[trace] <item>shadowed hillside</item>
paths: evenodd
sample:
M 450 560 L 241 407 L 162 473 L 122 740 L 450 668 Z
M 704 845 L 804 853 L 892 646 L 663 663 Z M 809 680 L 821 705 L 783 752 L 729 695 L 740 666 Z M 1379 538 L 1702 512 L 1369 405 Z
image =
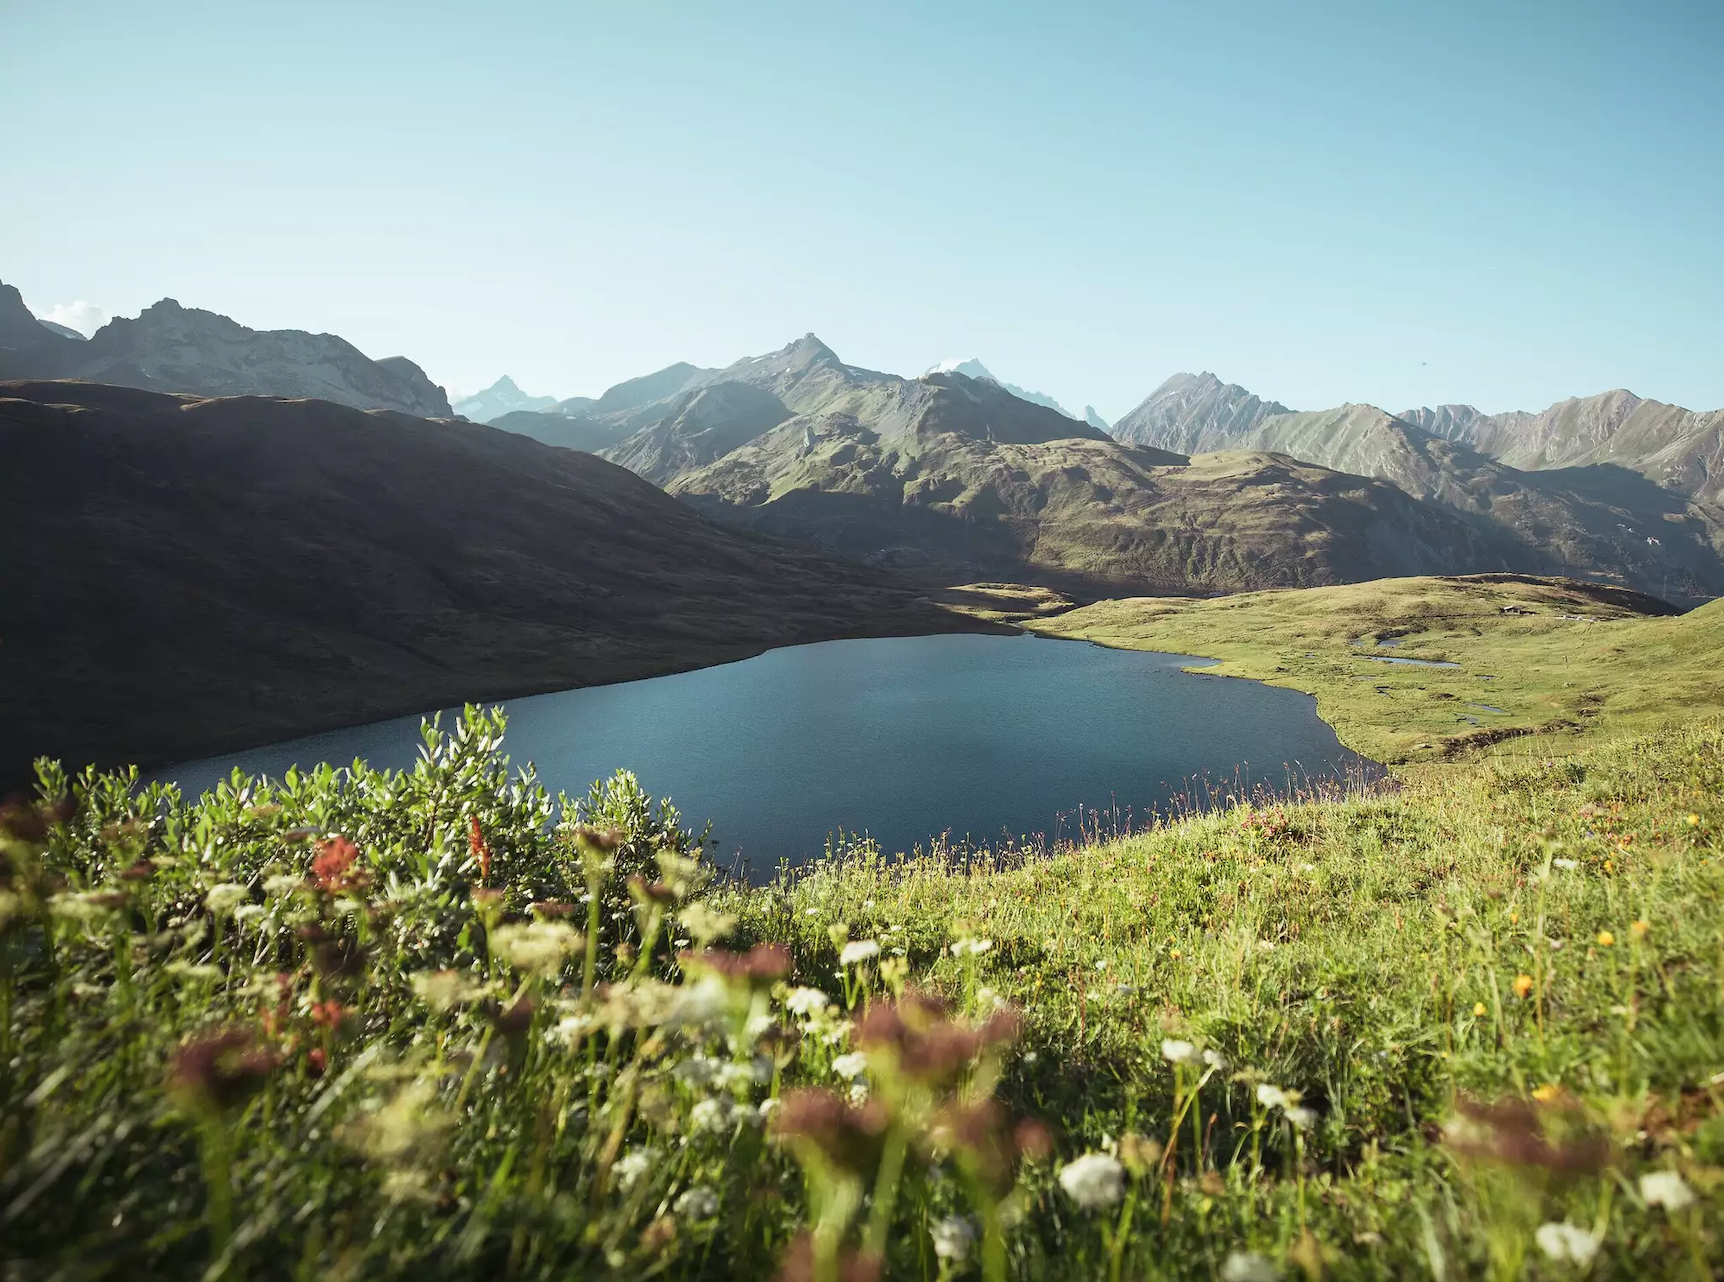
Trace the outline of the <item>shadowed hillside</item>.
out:
M 734 659 L 777 645 L 852 635 L 888 635 L 975 627 L 879 573 L 711 523 L 614 464 L 478 425 L 268 398 L 200 399 L 88 384 L 0 384 L 0 505 L 9 524 L 0 637 L 0 775 L 15 782 L 31 754 L 109 761 L 187 756 L 468 700 L 628 679 Z

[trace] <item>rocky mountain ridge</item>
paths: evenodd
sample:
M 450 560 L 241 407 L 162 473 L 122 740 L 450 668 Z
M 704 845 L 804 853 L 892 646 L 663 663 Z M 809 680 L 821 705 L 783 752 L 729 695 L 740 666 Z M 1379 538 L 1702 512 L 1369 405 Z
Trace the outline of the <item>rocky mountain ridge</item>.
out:
M 403 356 L 372 360 L 339 336 L 294 330 L 255 331 L 224 316 L 163 299 L 133 318 L 113 318 L 87 340 L 68 338 L 43 326 L 29 311 L 16 288 L 0 282 L 0 379 L 68 379 L 205 396 L 263 395 L 320 399 L 360 409 L 388 409 L 422 416 L 449 417 L 454 413 L 442 389 L 433 384 L 419 367 Z

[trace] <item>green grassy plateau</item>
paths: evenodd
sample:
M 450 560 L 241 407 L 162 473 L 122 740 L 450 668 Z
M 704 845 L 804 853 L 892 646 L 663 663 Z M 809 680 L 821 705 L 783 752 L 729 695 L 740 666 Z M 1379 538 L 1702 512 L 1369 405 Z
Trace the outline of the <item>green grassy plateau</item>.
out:
M 1669 722 L 1724 712 L 1724 603 L 1714 603 L 1678 617 L 1657 617 L 1658 604 L 1638 594 L 1578 581 L 1489 575 L 1395 579 L 1306 590 L 1260 592 L 1208 599 L 1154 598 L 1110 600 L 1056 615 L 1020 618 L 1021 625 L 1045 635 L 1085 639 L 1109 646 L 1187 653 L 1222 661 L 1208 671 L 1288 686 L 1316 695 L 1320 714 L 1350 748 L 1387 764 L 1443 760 L 1536 732 L 1536 742 L 1512 745 L 1515 752 L 1564 753 L 1606 734 L 1653 730 Z M 1455 669 L 1383 662 L 1391 658 L 1455 663 Z
M 1112 603 L 1071 614 L 1108 638 L 1218 655 L 1234 670 L 1316 654 L 1276 679 L 1314 689 L 1353 745 L 1387 755 L 1402 734 L 1372 700 L 1403 708 L 1433 742 L 1472 731 L 1441 719 L 1477 682 L 1514 726 L 1569 720 L 1578 728 L 1516 739 L 1517 757 L 1473 753 L 1369 796 L 1215 812 L 1045 858 L 952 864 L 853 850 L 758 889 L 715 883 L 677 817 L 624 774 L 573 800 L 506 766 L 499 720 L 472 713 L 406 773 L 321 770 L 272 784 L 241 778 L 197 801 L 121 774 L 43 772 L 40 797 L 0 823 L 0 1236 L 8 1279 L 1006 1279 L 1714 1278 L 1724 1266 L 1724 726 L 1708 715 L 1706 615 L 1641 619 L 1594 599 L 1595 625 L 1562 623 L 1573 586 L 1424 580 L 1199 603 Z M 1349 642 L 1396 633 L 1407 651 L 1468 666 L 1370 675 Z M 970 603 L 1031 618 L 1047 598 L 974 584 Z

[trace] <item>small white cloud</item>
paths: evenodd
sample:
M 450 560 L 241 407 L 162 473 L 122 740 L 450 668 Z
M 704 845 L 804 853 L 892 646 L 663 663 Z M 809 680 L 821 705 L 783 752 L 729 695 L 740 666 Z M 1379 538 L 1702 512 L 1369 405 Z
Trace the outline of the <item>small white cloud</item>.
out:
M 56 304 L 41 318 L 79 331 L 89 338 L 108 321 L 109 315 L 102 307 L 84 300 L 78 300 L 69 304 L 63 303 Z

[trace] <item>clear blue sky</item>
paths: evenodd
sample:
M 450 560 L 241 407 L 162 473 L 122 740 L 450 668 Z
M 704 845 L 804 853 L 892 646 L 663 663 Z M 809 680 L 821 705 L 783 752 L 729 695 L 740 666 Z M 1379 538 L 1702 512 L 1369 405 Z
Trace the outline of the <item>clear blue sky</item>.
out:
M 913 374 L 945 356 L 979 355 L 999 376 L 1117 417 L 1174 370 L 1206 368 L 1301 409 L 1365 400 L 1394 409 L 1446 400 L 1521 409 L 1614 386 L 1703 409 L 1724 403 L 1724 3 L 1431 3 L 927 4 L 157 4 L 0 2 L 0 272 L 39 313 L 81 299 L 126 315 L 165 295 L 259 326 L 336 331 L 372 355 L 409 354 L 436 379 L 470 392 L 508 371 L 528 390 L 581 395 L 680 358 L 716 366 L 815 330 L 849 362 Z

